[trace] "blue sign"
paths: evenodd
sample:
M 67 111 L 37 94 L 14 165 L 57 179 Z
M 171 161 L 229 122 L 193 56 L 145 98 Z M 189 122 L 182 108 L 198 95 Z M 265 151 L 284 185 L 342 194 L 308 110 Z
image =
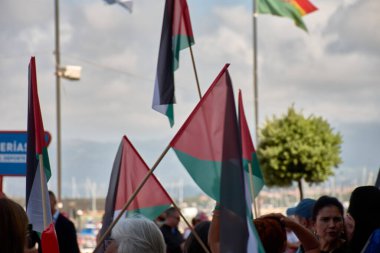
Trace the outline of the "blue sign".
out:
M 27 131 L 0 131 L 0 175 L 22 176 L 26 175 L 26 165 L 27 143 Z M 45 131 L 45 139 L 48 145 L 51 141 L 51 137 L 50 133 Z

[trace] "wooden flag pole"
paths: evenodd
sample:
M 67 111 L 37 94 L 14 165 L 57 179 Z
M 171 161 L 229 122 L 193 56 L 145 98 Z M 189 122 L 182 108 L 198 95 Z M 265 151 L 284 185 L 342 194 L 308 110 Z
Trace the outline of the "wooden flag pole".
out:
M 41 154 L 39 154 L 39 162 L 40 178 L 41 188 L 42 200 L 43 218 L 44 229 L 46 229 L 48 225 L 47 218 L 47 205 L 45 197 L 46 195 L 46 190 L 45 186 L 46 184 L 44 168 L 43 161 L 43 155 Z
M 151 169 L 146 175 L 140 184 L 129 198 L 128 200 L 125 204 L 123 208 L 118 215 L 113 221 L 99 240 L 93 252 L 95 253 L 99 248 L 102 244 L 105 239 L 110 233 L 112 229 L 119 220 L 123 214 L 127 209 L 135 198 L 146 182 L 153 173 L 156 168 L 163 158 L 167 153 L 171 147 L 172 146 L 168 145 L 157 160 Z
M 250 185 L 252 200 L 252 204 L 254 208 L 255 219 L 256 218 L 258 217 L 257 207 L 255 199 L 254 190 L 253 175 L 251 163 L 249 162 L 248 161 L 249 177 Z
M 162 153 L 156 162 L 146 175 L 140 184 L 133 193 L 128 200 L 118 215 L 113 221 L 99 240 L 93 252 L 95 253 L 99 248 L 102 244 L 107 236 L 109 235 L 112 230 L 112 229 L 120 219 L 124 213 L 128 208 L 139 192 L 145 184 L 163 158 L 169 150 L 171 146 L 169 144 L 164 151 Z M 206 253 L 210 253 L 207 248 L 202 241 L 199 236 L 183 215 L 173 200 L 172 202 L 174 207 L 179 211 L 180 215 L 191 230 L 198 241 L 202 247 L 206 252 Z
M 201 93 L 199 81 L 197 72 L 194 58 L 192 48 L 189 41 L 189 46 L 192 62 L 194 72 L 196 80 L 196 82 L 198 93 L 200 99 L 202 98 L 202 94 Z
M 176 208 L 182 218 L 190 229 L 196 239 L 200 244 L 203 249 L 206 253 L 210 253 L 210 252 L 201 239 L 198 234 L 183 215 L 179 208 L 175 203 L 176 202 L 172 201 L 174 208 Z

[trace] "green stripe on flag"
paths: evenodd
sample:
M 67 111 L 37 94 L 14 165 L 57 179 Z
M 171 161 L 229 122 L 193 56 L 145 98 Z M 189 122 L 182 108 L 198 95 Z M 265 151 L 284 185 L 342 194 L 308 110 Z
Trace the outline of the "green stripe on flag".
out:
M 304 23 L 302 19 L 302 16 L 295 6 L 288 2 L 283 0 L 258 0 L 258 11 L 259 13 L 276 15 L 277 16 L 287 17 L 293 20 L 296 25 L 297 26 L 306 31 L 307 31 L 306 25 Z
M 44 169 L 46 178 L 47 183 L 51 177 L 51 169 L 49 159 L 48 152 L 46 147 L 45 146 L 42 150 L 43 160 Z
M 172 37 L 172 43 L 173 57 L 174 55 L 173 62 L 173 71 L 175 71 L 179 66 L 179 58 L 180 50 L 186 49 L 187 48 L 194 44 L 194 38 L 186 35 L 177 35 Z
M 165 113 L 168 118 L 169 122 L 171 127 L 173 127 L 174 123 L 174 111 L 173 104 L 167 104 L 167 106 L 166 113 Z
M 264 182 L 263 178 L 259 165 L 256 153 L 253 153 L 252 156 L 252 161 L 251 161 L 244 159 L 243 160 L 243 166 L 245 173 L 247 173 L 248 179 L 250 175 L 249 170 L 248 163 L 251 163 L 252 172 L 252 176 L 254 188 L 254 197 L 257 197 L 259 193 L 264 186 Z
M 185 167 L 193 179 L 205 193 L 215 200 L 220 202 L 220 188 L 221 170 L 222 162 L 203 160 L 198 159 L 178 150 L 173 148 L 177 156 L 181 162 Z
M 127 217 L 130 217 L 136 214 L 140 214 L 151 220 L 153 220 L 170 207 L 170 205 L 160 205 L 162 206 L 158 206 L 143 208 L 127 211 Z

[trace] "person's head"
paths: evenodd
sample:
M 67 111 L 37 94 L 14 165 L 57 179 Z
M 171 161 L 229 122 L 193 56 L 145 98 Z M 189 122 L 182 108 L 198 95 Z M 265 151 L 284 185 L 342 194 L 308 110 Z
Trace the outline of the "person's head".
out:
M 180 216 L 179 212 L 176 208 L 172 207 L 171 207 L 165 211 L 166 215 L 166 217 L 165 224 L 173 228 L 177 227 L 180 221 Z
M 343 221 L 344 210 L 343 206 L 337 198 L 328 196 L 321 196 L 316 202 L 314 206 L 312 219 L 313 217 L 314 229 L 316 234 L 321 242 L 321 247 L 323 244 L 330 245 L 336 245 L 340 243 L 344 232 L 344 219 Z
M 184 252 L 187 253 L 201 253 L 205 252 L 203 248 L 193 234 L 191 232 L 185 243 L 184 248 Z M 197 233 L 204 244 L 211 253 L 208 243 L 208 234 L 211 222 L 209 221 L 203 221 L 199 223 L 194 227 L 195 232 Z
M 352 239 L 350 243 L 353 250 L 359 252 L 363 247 L 371 234 L 375 229 L 380 228 L 380 190 L 374 186 L 362 186 L 356 188 L 352 193 L 350 199 L 349 207 L 347 212 L 350 214 L 354 221 L 354 229 Z
M 165 242 L 162 233 L 154 222 L 145 218 L 141 217 L 134 217 L 121 220 L 116 224 L 112 231 L 112 235 L 111 236 L 114 240 L 114 245 L 110 247 L 117 247 L 117 253 L 165 253 L 166 249 Z
M 209 219 L 207 215 L 205 214 L 207 213 L 202 212 L 198 212 L 196 216 L 193 218 L 191 222 L 193 226 L 195 226 L 200 223 L 204 221 L 208 221 Z
M 286 232 L 285 228 L 278 219 L 270 217 L 261 217 L 254 220 L 254 224 L 258 233 L 264 248 L 266 252 L 277 253 L 281 253 L 285 251 L 287 243 Z
M 157 216 L 154 221 L 155 222 L 157 226 L 161 227 L 165 222 L 166 218 L 166 212 L 161 213 L 159 216 Z
M 24 210 L 20 205 L 13 201 L 9 199 L 5 198 L 1 198 L 0 201 L 0 252 L 15 253 L 23 253 L 26 245 L 26 237 L 27 233 L 28 219 L 26 214 Z
M 294 216 L 295 220 L 300 224 L 309 229 L 312 229 L 312 216 L 314 205 L 316 202 L 316 200 L 308 198 L 305 198 L 298 203 L 296 207 L 288 208 L 286 212 L 288 216 Z
M 57 201 L 55 196 L 53 192 L 51 191 L 47 192 L 49 193 L 50 205 L 52 215 L 54 215 L 54 214 L 56 210 Z

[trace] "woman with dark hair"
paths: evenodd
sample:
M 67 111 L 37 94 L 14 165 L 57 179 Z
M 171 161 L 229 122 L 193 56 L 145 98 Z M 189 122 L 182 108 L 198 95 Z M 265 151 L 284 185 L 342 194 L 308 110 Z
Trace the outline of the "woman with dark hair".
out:
M 371 252 L 380 252 L 379 246 L 380 236 L 380 190 L 374 186 L 362 186 L 357 188 L 352 192 L 347 216 L 346 214 L 346 225 L 349 239 L 351 239 L 349 243 L 350 252 L 356 253 L 357 252 L 363 252 L 367 253 Z
M 26 246 L 26 240 L 28 221 L 27 215 L 21 206 L 15 202 L 9 199 L 5 198 L 0 198 L 0 252 L 5 253 L 24 253 Z
M 333 197 L 327 196 L 321 196 L 316 202 L 313 209 L 313 215 L 312 217 L 314 225 L 314 231 L 318 239 L 320 244 L 320 248 L 321 252 L 338 253 L 342 252 L 346 252 L 347 248 L 346 242 L 343 238 L 344 232 L 344 219 L 343 221 L 344 210 L 343 206 L 339 200 Z

